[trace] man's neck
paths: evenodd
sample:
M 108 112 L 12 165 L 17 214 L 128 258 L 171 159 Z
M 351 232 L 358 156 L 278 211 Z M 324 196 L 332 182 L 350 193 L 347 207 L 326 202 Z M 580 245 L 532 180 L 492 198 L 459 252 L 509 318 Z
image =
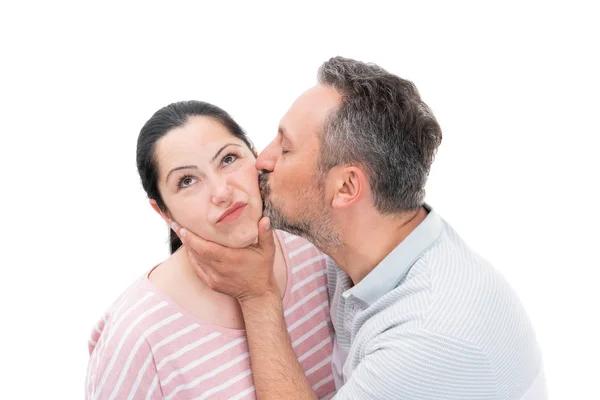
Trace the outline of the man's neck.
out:
M 414 230 L 425 218 L 428 212 L 423 206 L 417 210 L 397 216 L 383 216 L 375 210 L 366 211 L 362 210 L 349 218 L 344 218 L 347 223 L 340 230 L 342 234 L 342 246 L 334 249 L 328 249 L 327 253 L 346 274 L 351 278 L 354 286 L 366 276 Z

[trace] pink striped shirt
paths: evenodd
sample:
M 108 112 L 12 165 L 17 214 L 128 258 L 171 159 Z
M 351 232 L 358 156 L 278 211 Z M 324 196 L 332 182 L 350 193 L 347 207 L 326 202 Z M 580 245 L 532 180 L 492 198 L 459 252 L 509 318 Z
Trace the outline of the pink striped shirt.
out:
M 177 305 L 150 282 L 146 274 L 131 286 L 114 304 L 94 328 L 89 344 L 90 356 L 86 386 L 86 399 L 251 399 L 255 396 L 245 331 L 225 328 L 205 323 Z M 330 323 L 324 255 L 306 240 L 277 230 L 277 235 L 282 246 L 288 270 L 288 279 L 283 300 L 285 318 L 294 349 L 310 383 L 319 397 L 329 399 L 335 391 L 331 368 L 332 340 L 332 328 Z

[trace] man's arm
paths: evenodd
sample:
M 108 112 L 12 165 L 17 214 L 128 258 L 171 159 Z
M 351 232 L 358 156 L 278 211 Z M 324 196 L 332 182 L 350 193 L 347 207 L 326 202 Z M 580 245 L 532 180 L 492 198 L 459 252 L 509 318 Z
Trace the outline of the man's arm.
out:
M 269 292 L 260 297 L 251 298 L 240 302 L 245 324 L 256 393 L 259 399 L 317 399 L 299 363 L 291 344 L 283 314 L 283 305 L 278 292 Z
M 268 218 L 263 218 L 259 223 L 259 233 L 258 244 L 242 249 L 230 249 L 202 239 L 192 233 L 173 224 L 172 229 L 178 233 L 189 254 L 198 275 L 210 288 L 234 297 L 238 300 L 243 314 L 256 393 L 259 399 L 292 399 L 304 400 L 317 398 L 302 370 L 290 341 L 283 313 L 283 304 L 273 274 L 273 266 L 275 247 Z

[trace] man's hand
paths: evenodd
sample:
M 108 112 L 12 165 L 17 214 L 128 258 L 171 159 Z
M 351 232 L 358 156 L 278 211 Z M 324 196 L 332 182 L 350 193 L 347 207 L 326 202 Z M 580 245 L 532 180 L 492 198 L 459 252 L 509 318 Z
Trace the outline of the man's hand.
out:
M 273 234 L 268 217 L 263 217 L 258 224 L 258 243 L 241 249 L 232 249 L 203 239 L 173 222 L 170 227 L 178 234 L 186 248 L 190 260 L 193 264 L 197 274 L 209 288 L 236 298 L 241 303 L 261 296 L 271 292 L 279 293 L 274 279 L 273 268 L 275 249 Z
M 273 235 L 268 218 L 262 218 L 258 225 L 258 243 L 242 249 L 232 249 L 202 239 L 192 233 L 174 224 L 170 227 L 178 234 L 186 248 L 198 276 L 212 289 L 236 298 L 240 304 L 244 319 L 255 387 L 257 397 L 264 400 L 277 399 L 317 399 L 299 363 L 290 341 L 284 316 L 282 301 L 274 278 L 273 269 L 275 246 Z

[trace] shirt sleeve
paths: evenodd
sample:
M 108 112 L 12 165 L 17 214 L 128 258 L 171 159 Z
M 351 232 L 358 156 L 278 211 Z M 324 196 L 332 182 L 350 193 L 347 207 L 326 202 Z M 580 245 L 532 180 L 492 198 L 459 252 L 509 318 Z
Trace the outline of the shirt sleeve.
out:
M 360 399 L 418 399 L 422 400 L 445 399 L 499 399 L 496 389 L 496 378 L 491 369 L 488 357 L 478 348 L 462 340 L 424 331 L 417 332 L 404 332 L 398 335 L 385 335 L 386 339 L 380 340 L 360 361 L 343 387 L 341 387 L 334 399 L 339 400 Z
M 149 344 L 143 338 L 133 342 L 124 342 L 122 346 L 110 344 L 104 347 L 101 339 L 90 357 L 86 382 L 86 400 L 125 399 L 136 399 L 159 400 L 163 398 L 155 361 Z

